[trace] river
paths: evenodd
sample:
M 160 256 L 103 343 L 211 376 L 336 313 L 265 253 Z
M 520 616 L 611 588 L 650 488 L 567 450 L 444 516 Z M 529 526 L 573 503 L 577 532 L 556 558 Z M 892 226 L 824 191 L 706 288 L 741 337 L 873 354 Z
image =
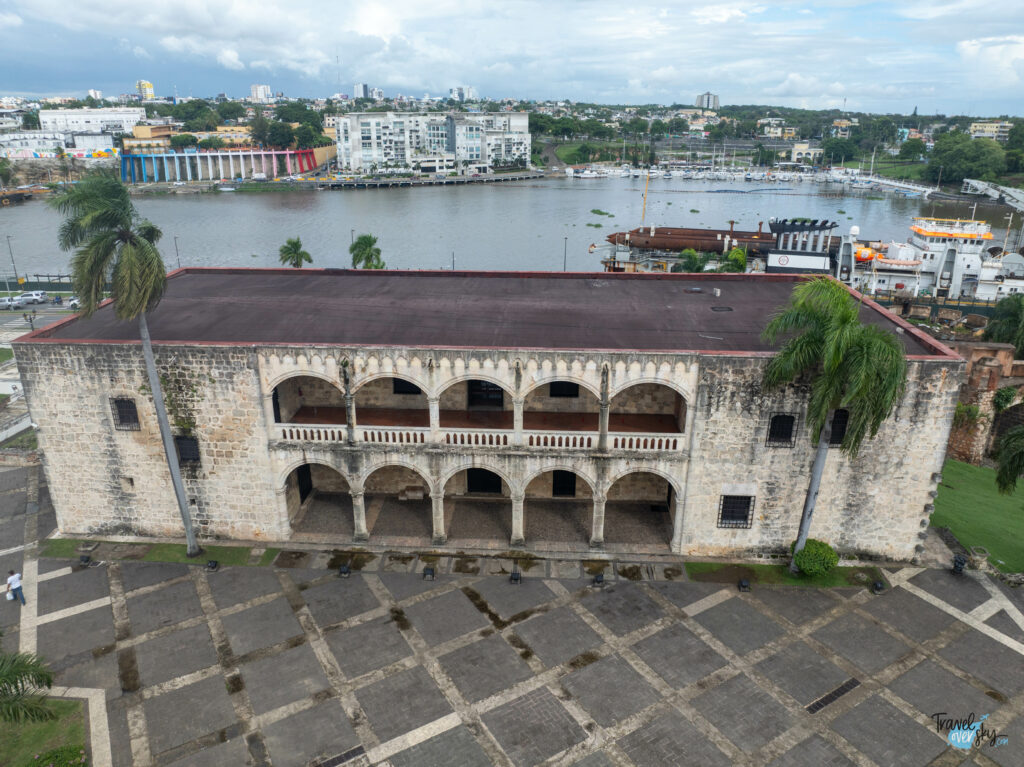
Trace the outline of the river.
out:
M 153 196 L 134 198 L 141 213 L 163 229 L 162 249 L 168 268 L 176 267 L 175 235 L 182 266 L 268 267 L 278 265 L 277 250 L 288 238 L 299 236 L 317 268 L 349 266 L 348 245 L 353 234 L 373 233 L 389 268 L 412 269 L 451 268 L 453 255 L 456 268 L 479 270 L 562 270 L 564 256 L 569 271 L 600 271 L 599 255 L 589 253 L 589 245 L 603 243 L 607 234 L 641 225 L 644 179 L 611 178 L 576 180 L 559 177 L 532 181 L 440 187 L 336 191 L 296 191 Z M 808 183 L 758 183 L 653 179 L 650 183 L 645 220 L 647 225 L 725 228 L 731 218 L 739 229 L 755 229 L 772 217 L 802 217 L 837 220 L 840 234 L 856 223 L 866 239 L 905 240 L 912 216 L 970 217 L 973 206 L 960 203 L 936 203 L 875 192 L 849 192 L 839 198 L 840 186 Z M 19 274 L 68 273 L 68 257 L 55 244 L 60 216 L 39 200 L 0 209 L 0 239 L 9 235 Z M 996 242 L 1001 245 L 1008 209 L 979 203 L 976 216 L 992 223 Z

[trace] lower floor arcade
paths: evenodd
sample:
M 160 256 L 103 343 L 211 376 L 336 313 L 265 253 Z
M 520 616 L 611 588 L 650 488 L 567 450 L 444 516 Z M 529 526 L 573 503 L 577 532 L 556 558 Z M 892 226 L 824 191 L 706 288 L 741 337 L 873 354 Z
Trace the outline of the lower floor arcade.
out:
M 304 463 L 291 470 L 283 487 L 293 541 L 346 544 L 364 542 L 378 546 L 420 547 L 443 544 L 453 548 L 506 550 L 511 547 L 540 551 L 581 551 L 604 546 L 618 552 L 669 552 L 673 535 L 676 500 L 675 485 L 665 477 L 645 470 L 629 471 L 595 493 L 594 480 L 568 468 L 545 470 L 512 484 L 498 472 L 483 468 L 464 468 L 435 483 L 410 466 L 388 465 L 376 469 L 362 479 L 361 492 L 355 491 L 339 470 L 320 463 Z

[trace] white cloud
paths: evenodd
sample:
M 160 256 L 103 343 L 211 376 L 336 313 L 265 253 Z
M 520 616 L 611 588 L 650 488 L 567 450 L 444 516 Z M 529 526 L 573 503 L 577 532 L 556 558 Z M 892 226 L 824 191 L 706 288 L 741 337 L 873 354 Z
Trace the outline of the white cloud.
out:
M 151 59 L 152 56 L 146 49 L 141 46 L 135 46 L 132 48 L 132 52 L 136 57 L 144 59 Z
M 242 70 L 246 66 L 240 61 L 238 52 L 232 49 L 224 49 L 217 56 L 217 61 L 226 68 L 233 70 Z
M 961 41 L 956 48 L 961 58 L 981 75 L 1000 85 L 1014 85 L 1024 81 L 1024 35 L 1011 35 L 1000 37 L 991 37 Z
M 0 14 L 0 29 L 8 29 L 21 26 L 23 24 L 23 20 L 19 15 L 12 13 L 4 12 Z
M 745 20 L 747 16 L 747 12 L 736 6 L 721 5 L 723 6 L 706 6 L 695 9 L 691 12 L 694 22 L 699 25 L 722 24 L 726 24 Z

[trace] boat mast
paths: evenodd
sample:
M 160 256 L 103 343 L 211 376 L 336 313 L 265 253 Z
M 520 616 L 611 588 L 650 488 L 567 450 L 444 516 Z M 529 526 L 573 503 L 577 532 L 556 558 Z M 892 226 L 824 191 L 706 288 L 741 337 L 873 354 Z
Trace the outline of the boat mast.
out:
M 642 212 L 641 229 L 644 225 L 646 209 L 647 196 L 650 178 L 650 168 L 648 165 L 648 171 L 646 179 L 643 200 Z

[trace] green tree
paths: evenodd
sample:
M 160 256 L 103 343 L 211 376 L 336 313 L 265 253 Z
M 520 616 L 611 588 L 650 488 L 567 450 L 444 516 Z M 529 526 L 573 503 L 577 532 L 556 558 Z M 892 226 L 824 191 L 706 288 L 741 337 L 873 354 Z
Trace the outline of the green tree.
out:
M 13 167 L 9 159 L 5 158 L 0 158 L 0 186 L 6 187 L 10 185 L 17 177 Z
M 997 466 L 996 481 L 998 491 L 1003 494 L 1012 494 L 1016 488 L 1019 477 L 1024 471 L 1024 426 L 1018 425 L 1007 430 L 1000 440 L 996 450 L 995 457 Z
M 271 122 L 260 113 L 250 122 L 250 135 L 254 143 L 263 146 L 269 144 L 269 135 Z
M 1005 146 L 1007 150 L 1024 150 L 1024 122 L 1016 122 L 1010 130 L 1008 136 Z
M 210 136 L 210 137 L 200 140 L 198 146 L 203 149 L 219 149 L 226 146 L 226 142 L 218 136 Z
M 663 136 L 669 132 L 668 124 L 664 121 L 660 119 L 656 119 L 651 122 L 649 129 L 650 134 L 654 136 Z
M 299 126 L 294 132 L 295 143 L 298 148 L 310 148 L 318 146 L 324 138 L 323 134 L 317 132 L 311 125 L 305 124 Z
M 239 102 L 233 101 L 226 101 L 217 105 L 216 110 L 222 121 L 233 120 L 237 120 L 245 117 L 247 113 L 246 107 Z
M 286 123 L 275 121 L 270 123 L 267 135 L 266 143 L 271 146 L 281 148 L 288 148 L 295 142 L 295 133 L 291 126 Z
M 323 125 L 322 117 L 319 112 L 310 109 L 304 104 L 297 102 L 291 102 L 278 106 L 275 111 L 275 115 L 278 120 L 288 123 L 298 123 L 311 126 L 318 133 L 322 131 Z
M 733 247 L 720 261 L 718 272 L 737 272 L 742 273 L 746 271 L 747 261 L 747 253 L 743 248 L 737 247 Z
M 123 320 L 137 320 L 150 392 L 153 398 L 159 428 L 187 543 L 187 555 L 193 557 L 202 552 L 195 538 L 173 437 L 171 432 L 147 323 L 147 314 L 157 307 L 166 286 L 165 266 L 156 245 L 163 234 L 159 228 L 139 215 L 131 200 L 127 189 L 112 171 L 99 171 L 90 174 L 76 184 L 65 188 L 50 200 L 50 205 L 66 217 L 58 230 L 58 242 L 62 250 L 74 252 L 71 262 L 73 286 L 81 302 L 81 314 L 90 317 L 104 298 L 104 288 L 110 282 L 116 318 Z
M 679 253 L 680 261 L 672 267 L 672 272 L 693 273 L 699 273 L 704 271 L 707 259 L 704 255 L 691 248 L 687 248 Z
M 682 118 L 672 118 L 668 123 L 669 130 L 672 134 L 681 135 L 687 134 L 689 131 L 689 125 L 686 119 Z
M 918 160 L 922 158 L 926 151 L 926 146 L 923 140 L 915 138 L 906 140 L 901 146 L 898 156 L 900 159 L 913 160 Z
M 836 138 L 827 138 L 822 143 L 823 157 L 829 159 L 832 163 L 837 165 L 846 160 L 856 159 L 860 153 L 859 148 L 856 143 L 850 139 Z
M 993 181 L 1006 170 L 1006 154 L 1002 147 L 994 140 L 985 138 L 971 139 L 969 135 L 958 131 L 945 134 L 936 139 L 924 176 L 931 181 L 938 181 L 941 172 L 941 180 L 952 183 L 959 182 L 966 178 L 977 178 L 989 181 Z
M 1019 359 L 1024 353 L 1024 294 L 1015 294 L 1002 299 L 996 304 L 993 315 L 985 329 L 983 336 L 986 341 L 1012 344 L 1015 348 L 1015 359 Z
M 31 111 L 23 114 L 22 119 L 22 127 L 26 130 L 40 130 L 40 123 L 38 111 Z
M 300 268 L 305 263 L 312 263 L 312 259 L 310 254 L 302 249 L 301 239 L 297 237 L 288 239 L 285 244 L 280 247 L 279 252 L 279 257 L 282 264 L 296 268 Z
M 43 690 L 51 688 L 53 683 L 53 674 L 36 655 L 25 653 L 0 653 L 0 721 L 13 724 L 51 719 L 55 716 L 53 710 L 46 705 Z
M 352 258 L 352 268 L 383 269 L 387 266 L 381 258 L 381 250 L 376 246 L 377 238 L 368 234 L 361 234 L 350 246 L 349 251 Z
M 794 554 L 802 550 L 808 536 L 831 438 L 831 427 L 837 409 L 847 410 L 848 418 L 840 449 L 852 458 L 856 457 L 865 438 L 875 436 L 880 426 L 902 398 L 906 380 L 906 361 L 903 346 L 894 334 L 873 325 L 859 322 L 859 305 L 841 283 L 824 277 L 806 280 L 795 287 L 790 302 L 773 316 L 763 332 L 765 340 L 773 344 L 781 337 L 787 338 L 778 354 L 771 358 L 764 372 L 763 383 L 766 390 L 774 390 L 799 379 L 808 380 L 811 388 L 807 416 L 808 431 L 818 444 L 802 514 Z M 794 559 L 789 566 L 793 572 L 799 572 Z
M 199 139 L 194 135 L 187 133 L 174 135 L 170 139 L 170 144 L 172 148 L 183 148 L 199 145 Z

